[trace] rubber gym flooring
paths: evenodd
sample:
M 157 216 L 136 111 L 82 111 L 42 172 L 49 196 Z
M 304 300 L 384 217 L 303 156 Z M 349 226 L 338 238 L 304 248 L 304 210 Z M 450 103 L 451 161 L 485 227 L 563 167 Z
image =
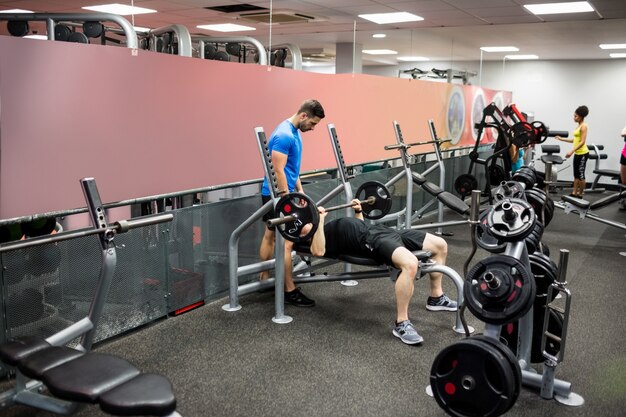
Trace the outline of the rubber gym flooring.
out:
M 286 313 L 295 319 L 289 324 L 276 324 L 271 321 L 274 311 L 273 294 L 252 294 L 241 297 L 242 310 L 231 314 L 220 309 L 227 302 L 225 298 L 177 317 L 161 321 L 96 347 L 96 351 L 112 353 L 127 359 L 143 371 L 161 373 L 172 381 L 177 397 L 179 414 L 185 416 L 446 416 L 445 412 L 425 393 L 433 360 L 442 349 L 463 337 L 453 332 L 454 312 L 428 312 L 425 308 L 428 284 L 426 277 L 418 281 L 410 312 L 412 320 L 426 341 L 420 346 L 406 346 L 391 334 L 391 326 L 396 314 L 392 282 L 384 278 L 361 281 L 357 287 L 345 287 L 336 282 L 305 284 L 302 291 L 318 302 L 316 307 L 308 309 L 286 306 Z M 556 210 L 553 220 L 544 233 L 543 241 L 549 245 L 552 259 L 557 262 L 559 247 L 570 250 L 567 281 L 573 296 L 571 316 L 564 361 L 556 368 L 556 377 L 572 383 L 572 390 L 586 400 L 582 407 L 570 407 L 540 398 L 536 392 L 524 387 L 517 401 L 506 415 L 518 417 L 533 416 L 624 416 L 626 412 L 626 306 L 623 299 L 626 292 L 626 258 L 617 253 L 626 250 L 626 231 Z M 449 265 L 462 274 L 463 264 L 470 251 L 469 226 L 448 228 L 455 236 L 445 237 L 449 244 Z M 613 204 L 598 211 L 603 217 L 626 223 L 626 213 Z M 14 407 L 3 412 L 3 416 L 47 416 L 51 414 L 22 407 Z M 96 406 L 87 406 L 77 416 L 104 416 Z M 482 324 L 467 311 L 465 316 L 478 333 L 482 331 Z M 452 282 L 444 277 L 444 286 L 451 297 L 456 295 Z M 479 250 L 473 261 L 486 257 L 489 253 Z M 602 195 L 588 195 L 591 201 Z M 449 219 L 459 219 L 451 213 Z

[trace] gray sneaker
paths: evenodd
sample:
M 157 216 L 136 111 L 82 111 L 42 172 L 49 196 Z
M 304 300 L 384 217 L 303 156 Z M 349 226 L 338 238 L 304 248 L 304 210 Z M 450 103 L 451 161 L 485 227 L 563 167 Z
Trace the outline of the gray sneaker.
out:
M 409 320 L 406 320 L 394 326 L 393 335 L 399 338 L 403 343 L 412 345 L 414 344 L 418 344 L 423 342 L 423 337 L 418 334 L 416 330 L 412 324 Z
M 457 302 L 452 300 L 446 295 L 442 294 L 439 298 L 429 296 L 427 300 L 426 308 L 431 311 L 456 311 L 458 307 Z

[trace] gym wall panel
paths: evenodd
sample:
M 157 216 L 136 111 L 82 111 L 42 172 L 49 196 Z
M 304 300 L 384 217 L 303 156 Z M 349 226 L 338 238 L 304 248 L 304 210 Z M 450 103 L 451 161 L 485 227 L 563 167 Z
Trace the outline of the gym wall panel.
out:
M 96 177 L 103 201 L 108 202 L 261 178 L 263 173 L 253 129 L 262 125 L 268 136 L 278 123 L 293 114 L 304 99 L 317 97 L 324 105 L 327 117 L 315 131 L 304 134 L 303 171 L 335 167 L 326 124 L 335 123 L 346 162 L 350 164 L 394 157 L 382 147 L 396 142 L 391 121 L 398 120 L 407 142 L 430 139 L 426 120 L 434 118 L 440 137 L 447 137 L 453 129 L 458 135 L 458 146 L 472 144 L 470 103 L 477 90 L 473 87 L 362 75 L 331 75 L 180 57 L 141 51 L 134 55 L 130 49 L 0 37 L 0 219 L 79 207 L 84 204 L 77 181 L 83 177 Z M 482 90 L 486 96 L 492 97 L 496 91 Z M 450 99 L 460 91 L 462 98 Z

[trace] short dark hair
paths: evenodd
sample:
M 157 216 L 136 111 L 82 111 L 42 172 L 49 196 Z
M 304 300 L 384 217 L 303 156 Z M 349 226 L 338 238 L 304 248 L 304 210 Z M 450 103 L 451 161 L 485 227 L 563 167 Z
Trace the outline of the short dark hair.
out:
M 589 110 L 588 107 L 583 105 L 584 106 L 579 106 L 575 111 L 576 114 L 581 117 L 584 118 L 589 114 Z
M 324 110 L 321 104 L 317 100 L 311 99 L 305 101 L 300 107 L 298 113 L 305 112 L 308 117 L 317 117 L 323 119 L 325 116 Z

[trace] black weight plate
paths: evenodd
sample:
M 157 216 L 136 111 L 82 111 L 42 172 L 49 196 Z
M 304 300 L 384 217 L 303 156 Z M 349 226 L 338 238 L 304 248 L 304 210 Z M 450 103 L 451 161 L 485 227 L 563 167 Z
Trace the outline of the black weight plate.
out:
M 479 319 L 487 323 L 499 325 L 518 319 L 529 311 L 535 298 L 535 283 L 532 275 L 521 262 L 512 257 L 504 255 L 493 255 L 480 261 L 468 272 L 463 288 L 467 308 Z
M 204 48 L 204 58 L 207 59 L 214 59 L 217 52 L 215 45 L 210 44 L 206 44 Z
M 504 169 L 501 165 L 493 164 L 488 167 L 488 172 L 490 183 L 493 185 L 500 184 L 502 181 L 506 180 L 506 174 Z
M 98 22 L 91 21 L 89 22 L 84 22 L 83 25 L 83 32 L 87 37 L 92 38 L 96 38 L 101 36 L 104 30 L 102 23 Z
M 430 381 L 434 397 L 441 408 L 452 416 L 479 416 L 488 417 L 501 415 L 516 399 L 515 390 L 516 378 L 507 358 L 498 349 L 483 341 L 472 338 L 468 338 L 455 343 L 443 349 L 436 357 L 431 368 Z
M 369 181 L 360 185 L 356 192 L 355 197 L 360 200 L 366 200 L 370 197 L 375 197 L 375 201 L 374 204 L 362 204 L 361 207 L 365 218 L 372 219 L 380 219 L 390 212 L 392 205 L 391 193 L 385 185 L 376 181 Z
M 529 255 L 529 259 L 531 268 L 531 273 L 533 274 L 536 286 L 536 295 L 546 296 L 548 289 L 557 279 L 558 273 L 558 266 L 546 256 L 538 252 L 536 252 Z M 556 297 L 556 292 L 553 292 L 553 297 Z
M 69 27 L 65 25 L 61 24 L 57 24 L 56 26 L 55 24 L 54 32 L 55 40 L 60 41 L 68 41 L 71 31 Z
M 503 241 L 515 241 L 522 240 L 532 232 L 536 221 L 536 216 L 530 204 L 524 200 L 515 198 L 508 198 L 494 205 L 489 212 L 487 219 L 487 223 L 493 236 Z M 507 221 L 507 213 L 515 214 L 513 219 Z
M 0 226 L 0 244 L 17 240 L 20 240 L 24 234 L 20 223 L 16 223 L 12 224 L 8 224 Z
M 293 215 L 298 217 L 293 221 L 282 224 L 276 226 L 280 234 L 287 240 L 294 242 L 308 241 L 313 236 L 319 225 L 319 212 L 314 202 L 305 194 L 294 192 L 285 195 L 278 200 L 275 207 L 275 216 L 278 218 Z M 312 226 L 309 232 L 305 234 L 302 233 L 306 224 L 311 224 Z
M 508 408 L 505 409 L 502 414 L 506 413 L 515 403 L 521 391 L 522 379 L 521 369 L 517 358 L 509 348 L 501 342 L 492 338 L 482 335 L 477 335 L 472 338 L 475 339 L 480 340 L 491 345 L 499 350 L 504 356 L 511 367 L 514 377 L 514 394 Z
M 518 122 L 512 126 L 511 131 L 512 135 L 511 142 L 519 148 L 525 147 L 530 144 L 535 142 L 535 131 L 531 124 L 524 122 Z
M 478 187 L 478 181 L 473 175 L 469 174 L 461 174 L 455 179 L 454 186 L 455 191 L 459 194 L 462 198 L 471 194 L 472 190 L 477 189 Z
M 230 59 L 230 58 L 227 52 L 223 51 L 217 51 L 213 59 L 215 60 L 222 61 L 229 61 Z
M 232 43 L 230 42 L 226 44 L 225 49 L 228 54 L 238 57 L 240 55 L 241 51 L 241 44 L 237 43 Z
M 541 350 L 541 343 L 543 327 L 544 313 L 545 309 L 540 306 L 535 306 L 533 314 L 533 328 L 531 344 L 530 363 L 540 363 L 544 361 L 543 353 Z M 504 324 L 501 329 L 500 337 L 511 351 L 513 355 L 517 355 L 519 332 L 519 320 L 515 322 Z M 562 335 L 563 321 L 562 315 L 554 310 L 550 310 L 548 327 L 548 331 L 553 334 L 560 337 Z M 551 355 L 556 356 L 560 349 L 560 343 L 548 338 L 546 344 L 546 351 Z
M 68 42 L 77 43 L 88 44 L 89 42 L 88 38 L 87 37 L 84 33 L 80 32 L 71 32 L 67 40 Z
M 491 192 L 493 196 L 495 201 L 501 201 L 507 198 L 523 198 L 524 194 L 524 186 L 520 182 L 511 180 L 509 181 L 501 181 L 497 187 Z
M 505 251 L 507 243 L 499 240 L 492 235 L 491 234 L 487 225 L 487 216 L 489 212 L 489 208 L 481 212 L 479 216 L 479 222 L 476 226 L 475 231 L 475 236 L 478 246 L 487 251 L 491 253 L 501 253 Z
M 18 37 L 23 37 L 29 33 L 29 25 L 27 21 L 9 20 L 7 23 L 7 29 L 9 33 L 13 36 Z
M 24 233 L 27 237 L 34 237 L 48 235 L 52 233 L 55 229 L 56 225 L 56 219 L 53 217 L 46 217 L 42 218 L 38 218 L 26 223 L 22 224 L 22 228 Z

